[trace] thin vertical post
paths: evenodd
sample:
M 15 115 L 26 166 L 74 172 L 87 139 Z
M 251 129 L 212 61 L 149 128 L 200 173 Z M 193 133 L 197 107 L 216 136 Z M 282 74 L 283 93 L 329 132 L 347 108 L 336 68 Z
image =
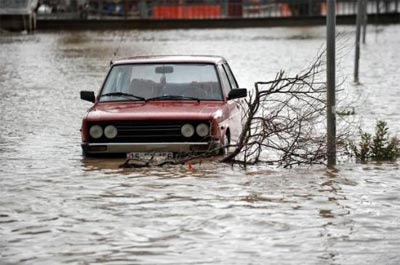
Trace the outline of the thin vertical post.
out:
M 128 17 L 128 13 L 129 9 L 128 5 L 129 5 L 127 0 L 125 0 L 122 2 L 123 6 L 122 9 L 123 7 L 123 14 L 125 21 Z
M 356 26 L 356 33 L 355 52 L 355 57 L 354 76 L 354 81 L 355 83 L 359 83 L 359 69 L 360 49 L 360 40 L 361 30 L 362 10 L 362 5 L 361 1 L 364 1 L 362 0 L 358 0 L 357 3 L 357 7 Z
M 363 15 L 362 24 L 363 28 L 362 33 L 362 43 L 365 44 L 366 42 L 366 35 L 368 19 L 368 14 L 367 7 L 368 3 L 367 0 L 362 0 L 363 6 L 362 10 L 363 8 L 362 17 Z
M 335 11 L 336 5 L 336 0 L 327 0 L 327 159 L 328 167 L 334 167 L 336 164 L 336 121 L 335 98 L 335 92 L 336 84 L 335 79 L 336 75 L 335 48 L 335 39 L 336 15 Z
M 376 0 L 376 14 L 380 14 L 380 0 Z

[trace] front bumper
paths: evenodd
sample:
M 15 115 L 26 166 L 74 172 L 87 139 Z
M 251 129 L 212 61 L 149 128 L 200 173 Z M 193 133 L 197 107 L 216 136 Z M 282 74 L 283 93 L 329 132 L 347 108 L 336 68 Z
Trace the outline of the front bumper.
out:
M 222 146 L 220 142 L 167 142 L 163 143 L 83 143 L 82 146 L 83 152 L 88 155 L 105 154 L 119 154 L 133 152 L 173 152 L 180 153 L 201 152 L 205 152 L 213 150 L 218 150 Z

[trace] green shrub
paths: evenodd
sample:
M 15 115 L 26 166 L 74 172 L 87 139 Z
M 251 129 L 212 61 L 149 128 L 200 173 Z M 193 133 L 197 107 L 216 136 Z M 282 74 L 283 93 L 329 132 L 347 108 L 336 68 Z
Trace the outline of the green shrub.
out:
M 387 123 L 383 121 L 378 121 L 376 125 L 375 131 L 375 135 L 373 136 L 369 133 L 361 131 L 361 141 L 357 144 L 352 143 L 354 142 L 349 143 L 350 153 L 355 156 L 357 160 L 364 162 L 370 160 L 380 161 L 389 160 L 394 160 L 400 156 L 400 141 L 396 136 L 390 137 L 388 130 Z

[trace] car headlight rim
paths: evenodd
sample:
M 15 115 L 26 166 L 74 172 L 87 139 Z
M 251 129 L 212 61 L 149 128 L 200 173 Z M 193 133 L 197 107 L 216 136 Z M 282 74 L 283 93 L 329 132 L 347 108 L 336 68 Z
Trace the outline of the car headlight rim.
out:
M 196 132 L 198 136 L 202 137 L 206 137 L 209 133 L 209 127 L 208 125 L 204 123 L 200 123 L 200 124 L 196 126 Z
M 92 138 L 97 139 L 101 138 L 103 135 L 103 130 L 101 126 L 97 125 L 94 125 L 90 127 L 89 133 Z
M 193 125 L 188 123 L 184 124 L 181 128 L 181 133 L 184 137 L 189 138 L 193 136 L 195 132 L 195 129 Z
M 118 135 L 118 131 L 116 127 L 113 125 L 109 125 L 105 127 L 104 131 L 104 135 L 109 139 L 113 139 Z

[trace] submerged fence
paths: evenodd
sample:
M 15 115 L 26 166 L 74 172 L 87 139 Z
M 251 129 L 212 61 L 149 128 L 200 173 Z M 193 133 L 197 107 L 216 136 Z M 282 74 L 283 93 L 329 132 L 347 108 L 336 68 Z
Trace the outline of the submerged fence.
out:
M 212 19 L 235 18 L 259 18 L 282 17 L 299 17 L 322 16 L 326 15 L 326 0 L 118 0 L 42 0 L 37 8 L 38 16 L 43 19 L 152 19 L 156 20 L 165 19 Z M 380 14 L 399 13 L 400 10 L 399 5 L 400 0 L 368 0 L 367 7 L 368 14 Z M 337 15 L 353 15 L 357 13 L 357 0 L 337 0 Z

